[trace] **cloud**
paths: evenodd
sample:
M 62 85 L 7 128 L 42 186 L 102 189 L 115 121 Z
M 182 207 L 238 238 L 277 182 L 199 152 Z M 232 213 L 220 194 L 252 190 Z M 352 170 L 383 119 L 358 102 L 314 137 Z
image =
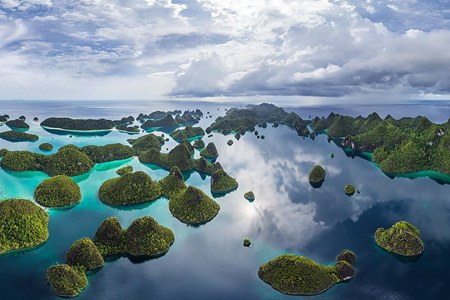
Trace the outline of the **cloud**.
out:
M 7 66 L 0 81 L 1 86 L 23 86 L 12 94 L 2 90 L 0 98 L 44 98 L 65 94 L 67 90 L 58 87 L 94 82 L 105 88 L 112 82 L 123 80 L 123 94 L 129 91 L 125 84 L 129 82 L 147 82 L 147 91 L 141 94 L 132 93 L 132 98 L 143 99 L 149 95 L 182 97 L 247 96 L 263 95 L 282 96 L 347 97 L 375 95 L 401 95 L 405 97 L 421 94 L 434 95 L 450 95 L 448 68 L 450 63 L 447 47 L 450 39 L 449 18 L 450 12 L 443 3 L 421 3 L 414 1 L 353 1 L 311 0 L 295 1 L 279 0 L 252 1 L 186 0 L 174 2 L 170 0 L 144 0 L 80 1 L 74 2 L 43 0 L 2 0 L 0 4 L 0 60 Z M 49 85 L 61 90 L 49 92 L 33 89 L 37 79 L 41 86 Z M 84 97 L 86 93 L 76 92 L 66 96 L 72 98 Z M 161 79 L 158 90 L 158 95 L 154 94 L 154 82 Z M 61 77 L 66 80 L 61 86 Z

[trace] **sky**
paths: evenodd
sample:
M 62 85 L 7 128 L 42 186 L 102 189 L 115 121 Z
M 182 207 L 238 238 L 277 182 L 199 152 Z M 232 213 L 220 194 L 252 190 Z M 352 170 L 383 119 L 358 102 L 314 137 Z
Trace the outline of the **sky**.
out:
M 352 99 L 363 102 L 397 99 L 450 99 L 450 0 L 421 1 L 417 0 L 225 0 L 0 0 L 0 99 L 134 99 L 138 100 L 175 98 L 188 99 L 248 99 L 253 97 L 269 99 L 287 98 L 296 101 L 314 101 L 319 98 L 337 101 Z

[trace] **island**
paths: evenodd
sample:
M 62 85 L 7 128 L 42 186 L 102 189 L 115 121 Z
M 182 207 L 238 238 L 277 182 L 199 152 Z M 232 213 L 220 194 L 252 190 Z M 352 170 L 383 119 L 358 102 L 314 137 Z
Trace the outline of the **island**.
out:
M 126 140 L 132 145 L 133 152 L 134 150 L 135 155 L 138 155 L 142 152 L 147 151 L 153 148 L 159 150 L 157 151 L 161 151 L 162 146 L 165 144 L 164 138 L 162 137 L 157 136 L 153 134 L 148 134 L 136 139 L 130 139 Z
M 383 228 L 378 228 L 374 234 L 375 240 L 378 245 L 379 246 L 387 251 L 403 256 L 417 256 L 423 253 L 424 249 L 424 244 L 420 236 L 420 231 L 416 227 L 409 223 L 405 221 L 401 221 L 394 224 L 390 229 L 386 230 Z
M 200 153 L 201 156 L 211 160 L 216 159 L 219 155 L 216 147 L 214 143 L 215 142 L 210 142 Z
M 157 165 L 169 170 L 176 166 L 182 171 L 193 171 L 193 170 L 210 175 L 218 169 L 222 167 L 218 163 L 213 164 L 203 158 L 198 159 L 192 158 L 193 151 L 193 147 L 188 143 L 181 143 L 175 147 L 167 153 L 162 153 L 155 149 L 154 148 L 139 154 L 138 158 L 141 163 L 148 164 L 152 164 Z
M 142 171 L 137 171 L 137 172 L 125 174 L 117 178 L 113 178 L 106 181 L 100 187 L 98 194 L 100 200 L 108 205 L 119 206 L 131 205 L 153 201 L 157 199 L 161 196 L 161 190 L 159 184 L 153 180 L 149 175 Z
M 114 144 L 110 144 L 102 146 L 89 145 L 80 148 L 80 151 L 83 152 L 90 157 L 91 160 L 95 163 L 100 163 L 107 162 L 129 158 L 134 156 L 133 148 L 119 143 Z
M 198 150 L 203 149 L 205 148 L 205 144 L 203 140 L 202 139 L 198 139 L 194 141 L 193 146 L 194 148 Z
M 167 129 L 170 131 L 172 131 L 181 126 L 180 123 L 177 122 L 172 115 L 168 114 L 164 118 L 155 120 L 151 119 L 146 120 L 141 126 L 142 129 L 150 131 L 153 130 L 162 128 L 163 129 Z
M 4 148 L 2 149 L 0 149 L 0 157 L 3 157 L 10 151 Z
M 252 244 L 251 240 L 249 238 L 245 238 L 243 241 L 243 246 L 248 247 L 250 247 Z
M 133 166 L 126 166 L 119 168 L 116 172 L 117 175 L 121 176 L 129 173 L 133 173 Z
M 186 190 L 186 185 L 184 181 L 183 175 L 181 171 L 178 167 L 174 166 L 171 170 L 168 176 L 167 176 L 160 181 L 159 182 L 161 189 L 161 191 L 162 195 L 170 199 L 171 199 Z
M 16 120 L 8 120 L 5 124 L 9 127 L 14 130 L 27 130 L 31 127 L 23 120 L 19 119 L 14 119 Z
M 54 265 L 49 268 L 46 273 L 46 278 L 52 289 L 58 296 L 63 297 L 73 297 L 77 296 L 80 292 L 86 288 L 88 281 L 85 272 L 80 268 L 72 267 L 66 264 L 60 264 L 58 265 Z
M 138 125 L 120 124 L 115 127 L 115 129 L 121 132 L 127 133 L 130 134 L 136 134 L 141 132 L 141 130 L 139 126 Z
M 126 117 L 119 120 L 95 119 L 75 119 L 64 117 L 54 117 L 48 118 L 41 122 L 41 126 L 45 129 L 45 128 L 54 129 L 59 129 L 76 132 L 79 131 L 112 130 L 116 126 L 122 124 L 128 124 L 134 121 L 134 118 L 130 116 L 131 117 Z
M 98 228 L 95 234 L 94 243 L 97 247 L 104 258 L 114 256 L 123 255 L 127 253 L 125 237 L 125 230 L 123 230 L 121 225 L 119 221 L 116 217 L 110 217 L 103 221 Z
M 49 234 L 48 227 L 49 217 L 46 211 L 35 204 L 32 201 L 23 199 L 9 199 L 0 201 L 0 254 L 12 251 L 35 247 L 47 241 Z
M 223 169 L 219 169 L 212 174 L 211 179 L 211 192 L 214 194 L 218 195 L 222 195 L 228 193 L 237 189 L 238 188 L 238 184 L 236 180 L 232 177 L 227 174 Z
M 290 295 L 316 295 L 322 293 L 330 288 L 335 284 L 341 282 L 346 281 L 354 277 L 355 272 L 351 264 L 346 261 L 337 261 L 334 266 L 324 266 L 308 258 L 291 254 L 286 254 L 278 257 L 260 266 L 258 273 L 259 278 L 270 285 L 275 289 L 283 293 Z
M 314 166 L 309 175 L 309 181 L 311 185 L 315 188 L 317 188 L 321 187 L 325 179 L 326 173 L 325 169 L 320 165 L 315 165 L 317 166 Z
M 371 160 L 389 175 L 406 174 L 422 171 L 434 171 L 444 174 L 450 175 L 450 120 L 441 124 L 435 124 L 423 116 L 395 119 L 389 115 L 383 119 L 375 112 L 365 117 L 359 116 L 355 118 L 332 113 L 326 118 L 315 118 L 310 125 L 317 132 L 324 132 L 341 147 L 352 154 L 367 157 L 364 153 L 372 153 Z
M 43 180 L 37 187 L 34 193 L 34 195 L 36 202 L 45 207 L 58 208 L 72 206 L 80 202 L 82 197 L 80 189 L 77 183 L 67 176 L 63 175 L 59 175 L 54 177 Z
M 173 243 L 175 238 L 173 233 L 170 229 L 158 224 L 151 216 L 145 216 L 147 217 L 140 218 L 133 221 L 126 231 L 125 234 L 126 245 L 128 254 L 135 257 L 158 257 L 165 254 Z
M 98 269 L 104 267 L 104 260 L 102 256 L 92 240 L 89 238 L 82 238 L 73 243 L 67 252 L 65 257 L 68 265 L 80 268 L 86 271 L 90 271 Z
M 344 193 L 348 196 L 353 196 L 355 192 L 355 187 L 351 184 L 347 184 L 344 189 Z
M 184 140 L 197 139 L 203 137 L 205 134 L 204 130 L 200 127 L 195 127 L 188 125 L 183 129 L 179 129 L 171 133 L 170 135 L 174 140 L 178 142 L 182 142 Z
M 12 130 L 10 131 L 0 132 L 0 138 L 11 142 L 35 142 L 40 138 L 36 135 L 27 133 L 20 131 Z
M 43 143 L 39 145 L 39 149 L 43 151 L 49 151 L 53 150 L 53 145 L 49 143 Z
M 237 108 L 233 108 L 227 111 L 225 116 L 217 118 L 213 124 L 209 127 L 209 131 L 217 131 L 223 134 L 231 134 L 239 133 L 242 135 L 249 131 L 251 132 L 255 131 L 255 126 L 259 125 L 264 128 L 267 127 L 267 123 L 277 123 L 284 124 L 292 128 L 301 136 L 309 136 L 309 131 L 306 122 L 293 112 L 288 113 L 284 109 L 267 103 L 256 105 L 248 105 L 244 108 L 241 109 Z
M 251 202 L 255 200 L 255 196 L 253 192 L 254 191 L 249 191 L 244 194 L 244 198 Z
M 204 224 L 214 218 L 218 213 L 221 207 L 215 201 L 210 198 L 202 191 L 190 185 L 185 191 L 171 198 L 169 204 L 169 209 L 173 216 L 182 222 L 192 225 L 197 225 Z
M 230 146 L 232 146 L 234 142 L 233 143 L 233 139 L 232 141 L 231 139 L 227 141 L 227 145 Z

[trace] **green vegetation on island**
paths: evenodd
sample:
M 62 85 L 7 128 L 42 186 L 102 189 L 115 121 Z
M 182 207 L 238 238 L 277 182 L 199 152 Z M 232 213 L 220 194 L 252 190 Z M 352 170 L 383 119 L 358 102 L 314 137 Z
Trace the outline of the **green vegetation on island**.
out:
M 255 200 L 255 196 L 253 192 L 254 191 L 249 191 L 244 194 L 244 198 L 250 201 L 254 201 Z
M 394 224 L 390 229 L 386 230 L 382 228 L 378 228 L 374 234 L 376 243 L 382 248 L 388 251 L 399 255 L 406 256 L 416 256 L 421 254 L 424 250 L 424 245 L 422 240 L 420 236 L 420 231 L 416 227 L 409 223 L 405 221 L 401 221 Z
M 232 141 L 234 140 L 228 140 L 227 143 L 228 146 L 232 146 L 234 142 Z
M 351 265 L 353 265 L 357 258 L 356 254 L 353 251 L 349 250 L 344 250 L 339 254 L 337 255 L 336 260 L 337 262 L 341 261 L 345 261 Z
M 5 252 L 23 249 L 37 246 L 45 242 L 48 238 L 49 234 L 48 229 L 49 217 L 46 211 L 29 200 L 19 199 L 8 199 L 0 201 L 0 254 Z
M 315 165 L 317 166 L 314 166 L 309 175 L 309 181 L 312 186 L 316 188 L 320 187 L 323 183 L 325 179 L 326 173 L 325 169 L 320 165 Z
M 86 287 L 88 283 L 86 275 L 82 269 L 70 266 L 66 264 L 61 264 L 52 266 L 47 270 L 46 274 L 46 278 L 51 287 L 56 294 L 61 297 L 75 297 Z
M 183 193 L 180 193 L 170 199 L 169 206 L 170 211 L 174 217 L 184 223 L 195 225 L 203 224 L 213 219 L 218 213 L 221 207 L 215 201 L 210 198 L 202 191 L 190 185 Z
M 130 134 L 134 134 L 142 132 L 138 125 L 120 124 L 115 127 L 117 131 L 125 132 Z
M 351 279 L 355 274 L 353 267 L 346 261 L 339 261 L 333 266 L 324 266 L 306 257 L 289 254 L 282 255 L 260 266 L 258 273 L 259 278 L 270 285 L 275 289 L 283 293 L 291 295 L 316 295 L 321 293 L 332 287 L 334 284 Z
M 201 127 L 197 127 L 187 126 L 183 129 L 180 129 L 173 132 L 170 135 L 175 141 L 180 142 L 184 140 L 186 140 L 198 137 L 203 137 L 205 134 L 204 130 Z
M 182 171 L 190 171 L 194 170 L 200 172 L 211 175 L 215 171 L 222 166 L 210 163 L 203 158 L 197 159 L 192 157 L 193 152 L 193 148 L 191 149 L 189 148 L 188 143 L 181 143 L 173 148 L 169 153 L 162 153 L 155 149 L 154 148 L 147 151 L 141 153 L 138 158 L 141 163 L 148 164 L 153 164 L 161 166 L 169 170 L 176 166 Z
M 383 119 L 375 112 L 365 118 L 360 116 L 355 118 L 332 113 L 326 118 L 322 119 L 318 118 L 314 119 L 311 125 L 315 131 L 326 131 L 330 138 L 344 138 L 338 145 L 349 150 L 354 154 L 365 152 L 373 153 L 372 160 L 385 172 L 389 174 L 402 174 L 430 170 L 450 175 L 450 120 L 442 124 L 436 124 L 424 117 L 394 119 L 389 115 Z
M 212 142 L 210 142 L 200 153 L 201 156 L 206 158 L 209 159 L 216 159 L 219 155 L 216 147 L 214 143 Z
M 181 125 L 176 121 L 172 115 L 168 114 L 164 118 L 156 120 L 150 119 L 146 120 L 141 126 L 141 128 L 145 130 L 149 129 L 160 128 L 171 128 L 175 129 Z
M 0 138 L 11 142 L 35 142 L 40 138 L 36 135 L 27 133 L 19 131 L 12 130 L 10 131 L 0 132 Z
M 39 149 L 43 151 L 49 151 L 53 150 L 53 145 L 49 143 L 43 143 L 39 145 Z
M 157 223 L 152 217 L 147 216 L 145 217 L 134 220 L 125 232 L 125 236 L 127 251 L 128 254 L 135 257 L 156 257 L 165 254 L 173 243 L 175 238 L 173 232 L 169 229 Z
M 348 196 L 350 196 L 354 195 L 355 191 L 355 187 L 351 184 L 347 184 L 349 185 L 346 185 L 344 189 L 344 193 Z
M 193 144 L 193 146 L 194 148 L 200 150 L 198 149 L 202 149 L 205 148 L 205 144 L 203 140 L 201 139 L 197 139 L 199 140 L 195 140 Z
M 128 146 L 118 143 L 110 144 L 102 146 L 89 145 L 83 147 L 79 149 L 89 156 L 94 163 L 99 163 L 108 162 L 116 160 L 120 160 L 128 158 L 133 157 L 134 153 L 132 148 Z
M 173 167 L 170 172 L 169 175 L 164 178 L 160 181 L 159 182 L 161 189 L 161 194 L 171 199 L 176 196 L 182 192 L 186 189 L 186 185 L 184 181 L 183 175 L 178 167 Z
M 257 105 L 249 105 L 242 109 L 234 108 L 228 110 L 225 116 L 217 118 L 214 123 L 210 126 L 210 130 L 218 131 L 224 134 L 237 133 L 243 134 L 248 131 L 252 132 L 255 130 L 255 126 L 259 125 L 264 128 L 267 127 L 267 123 L 282 123 L 294 129 L 299 135 L 304 136 L 310 135 L 305 122 L 294 112 L 288 113 L 283 109 L 272 104 L 264 103 Z
M 251 240 L 249 238 L 245 238 L 243 241 L 243 246 L 248 247 L 250 247 L 252 244 Z
M 0 149 L 0 157 L 3 157 L 10 151 L 4 148 L 2 149 Z
M 104 266 L 104 261 L 102 256 L 92 240 L 89 238 L 83 238 L 78 240 L 74 243 L 72 245 L 66 253 L 65 257 L 68 265 L 81 268 L 85 271 L 89 271 L 94 270 L 100 268 Z
M 130 173 L 133 173 L 133 166 L 125 166 L 120 168 L 116 171 L 116 175 L 117 174 L 120 176 Z
M 63 207 L 70 206 L 76 204 L 80 202 L 82 197 L 78 184 L 69 177 L 64 175 L 59 175 L 54 177 L 43 180 L 37 187 L 34 193 L 34 195 L 36 202 L 43 206 L 48 207 Z
M 87 131 L 100 130 L 111 130 L 116 126 L 120 124 L 124 124 L 132 122 L 135 119 L 132 117 L 122 118 L 121 120 L 117 120 L 97 119 L 75 119 L 64 117 L 65 118 L 52 117 L 46 119 L 42 121 L 41 126 L 59 129 Z
M 103 221 L 98 228 L 95 234 L 94 242 L 104 258 L 112 256 L 122 255 L 127 253 L 125 238 L 125 230 L 123 230 L 119 221 L 116 217 L 110 217 Z
M 233 191 L 238 188 L 238 184 L 236 180 L 225 172 L 223 169 L 219 169 L 212 174 L 211 179 L 211 192 L 214 194 L 225 194 L 229 192 Z
M 161 196 L 161 190 L 159 184 L 153 180 L 149 175 L 142 171 L 136 171 L 138 172 L 125 174 L 119 177 L 110 179 L 104 182 L 100 187 L 98 195 L 101 201 L 109 205 L 118 206 L 130 205 L 148 202 L 155 200 Z
M 0 167 L 8 170 L 20 172 L 23 171 L 42 171 L 51 176 L 61 175 L 74 176 L 80 175 L 90 171 L 94 165 L 91 159 L 84 153 L 78 150 L 78 148 L 72 145 L 68 145 L 59 149 L 57 153 L 48 156 L 27 151 L 9 151 L 0 162 Z
M 26 121 L 19 119 L 15 119 L 17 120 L 8 120 L 5 124 L 12 129 L 27 130 L 31 127 L 25 122 Z
M 147 151 L 153 148 L 158 150 L 159 151 L 160 151 L 162 146 L 165 142 L 164 139 L 153 134 L 147 134 L 147 135 L 140 137 L 137 139 L 130 139 L 126 140 L 132 145 L 132 148 L 135 154 L 138 155 L 142 152 Z

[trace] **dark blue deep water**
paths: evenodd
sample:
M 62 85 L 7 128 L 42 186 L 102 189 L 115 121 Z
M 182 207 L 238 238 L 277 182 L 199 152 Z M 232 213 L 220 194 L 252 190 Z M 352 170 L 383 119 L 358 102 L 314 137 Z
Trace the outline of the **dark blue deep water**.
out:
M 215 200 L 222 206 L 219 215 L 206 225 L 195 227 L 185 226 L 170 214 L 167 199 L 162 198 L 150 204 L 118 209 L 103 204 L 97 197 L 98 188 L 105 180 L 116 176 L 115 172 L 121 165 L 132 164 L 136 170 L 143 170 L 157 180 L 167 175 L 167 171 L 142 165 L 136 158 L 98 165 L 89 173 L 75 178 L 81 188 L 83 198 L 80 204 L 69 210 L 50 210 L 50 236 L 48 241 L 37 249 L 0 256 L 0 299 L 57 299 L 45 281 L 45 270 L 53 264 L 64 262 L 64 254 L 74 241 L 85 236 L 93 237 L 98 226 L 106 217 L 117 216 L 125 228 L 136 218 L 148 215 L 175 232 L 175 243 L 164 257 L 135 263 L 124 257 L 108 263 L 98 272 L 89 276 L 89 286 L 77 298 L 84 299 L 288 299 L 303 298 L 283 295 L 258 279 L 257 270 L 261 264 L 284 253 L 293 253 L 307 256 L 323 264 L 330 264 L 342 249 L 351 249 L 359 256 L 355 265 L 357 276 L 349 282 L 337 285 L 313 299 L 449 299 L 450 288 L 450 185 L 438 183 L 428 178 L 409 179 L 403 178 L 390 179 L 367 160 L 347 157 L 341 149 L 321 135 L 314 140 L 301 138 L 292 130 L 284 126 L 275 128 L 257 129 L 267 139 L 261 140 L 249 132 L 230 147 L 226 143 L 229 138 L 216 133 L 212 138 L 204 138 L 205 142 L 214 141 L 219 149 L 219 160 L 227 172 L 239 180 L 238 190 Z M 228 108 L 241 105 L 186 102 L 99 102 L 4 101 L 0 103 L 0 114 L 8 114 L 14 119 L 24 114 L 32 128 L 28 131 L 41 137 L 38 143 L 11 143 L 0 139 L 0 148 L 23 149 L 39 152 L 38 145 L 42 142 L 50 142 L 56 146 L 54 152 L 61 146 L 70 143 L 81 146 L 91 144 L 101 145 L 116 142 L 127 144 L 128 134 L 116 132 L 100 137 L 72 137 L 48 133 L 32 120 L 36 115 L 41 120 L 51 116 L 92 117 L 116 118 L 159 110 L 200 108 L 205 112 L 210 111 L 214 118 L 202 119 L 200 125 L 204 128 Z M 435 122 L 446 122 L 450 116 L 450 102 L 373 106 L 324 106 L 291 108 L 303 117 L 328 115 L 332 111 L 357 116 L 377 111 L 382 117 L 389 113 L 395 117 L 425 115 Z M 400 220 L 405 220 L 420 228 L 425 245 L 425 253 L 416 260 L 400 259 L 378 248 L 372 236 L 378 227 L 388 227 Z M 48 175 L 40 172 L 12 173 L 0 169 L 0 199 L 15 197 L 33 199 L 34 188 Z M 318 162 L 327 170 L 326 181 L 320 189 L 313 189 L 308 182 L 309 171 Z M 186 182 L 200 188 L 210 195 L 209 179 L 192 172 Z M 344 185 L 352 183 L 362 191 L 349 198 L 343 193 Z M 250 204 L 242 195 L 249 190 L 255 191 L 256 200 Z M 250 237 L 255 245 L 251 248 L 242 247 L 242 239 Z M 164 149 L 173 147 L 176 142 L 170 141 Z M 4 124 L 0 131 L 9 130 Z M 332 151 L 336 158 L 329 158 Z

